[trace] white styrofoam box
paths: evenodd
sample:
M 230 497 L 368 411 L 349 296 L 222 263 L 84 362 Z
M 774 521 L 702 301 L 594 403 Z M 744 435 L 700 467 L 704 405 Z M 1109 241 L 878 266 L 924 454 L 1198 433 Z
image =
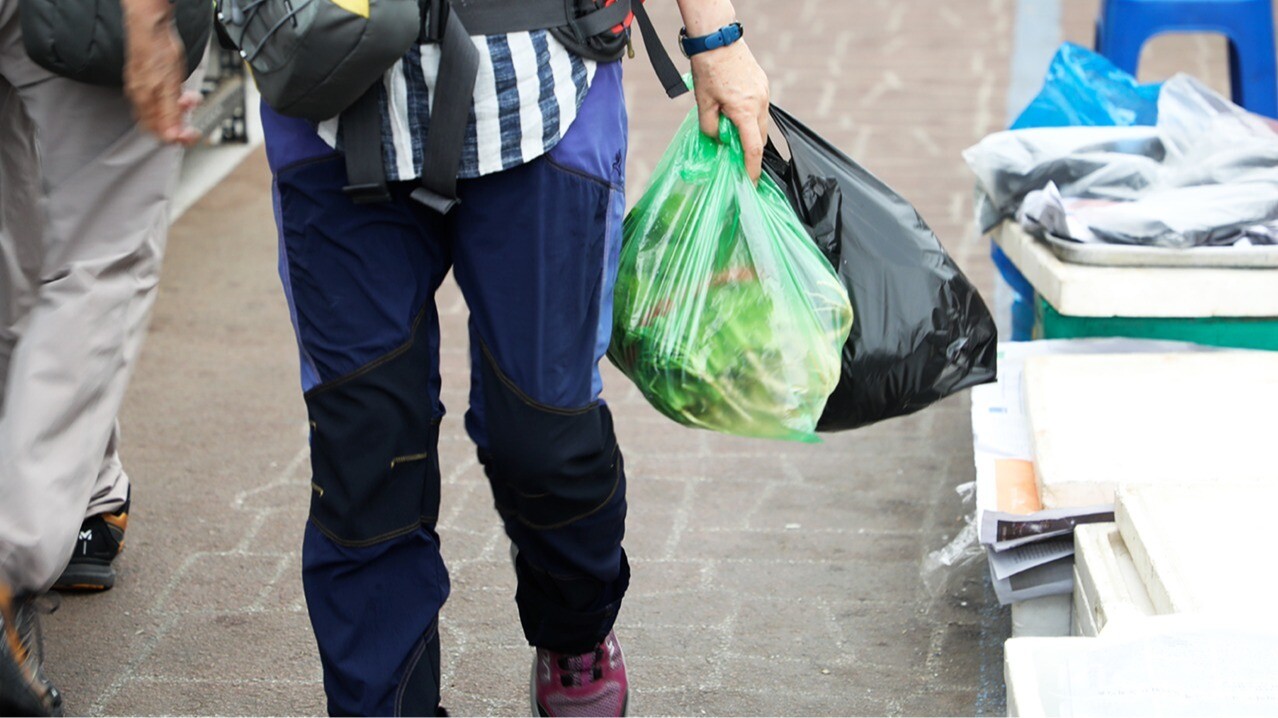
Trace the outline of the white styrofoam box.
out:
M 1086 591 L 1084 590 L 1082 580 L 1079 574 L 1079 567 L 1076 562 L 1074 569 L 1075 575 L 1075 581 L 1072 604 L 1071 619 L 1071 635 L 1077 637 L 1094 637 L 1098 635 L 1099 630 L 1095 623 L 1094 612 L 1090 604 L 1090 600 Z
M 1070 635 L 1071 619 L 1071 603 L 1072 599 L 1070 593 L 1046 596 L 1011 603 L 1012 637 L 1045 637 Z
M 1272 556 L 1272 526 L 1274 509 L 1278 506 L 1278 481 L 1216 483 L 1208 485 L 1124 485 L 1118 491 L 1115 514 L 1117 526 L 1156 613 L 1184 613 L 1203 612 L 1272 614 L 1278 583 Z M 1271 461 L 1271 471 L 1278 470 Z
M 1057 666 L 1037 655 L 1043 650 L 1040 643 L 1054 649 L 1060 642 L 1073 642 L 1091 640 L 1082 638 L 1020 637 L 1007 640 L 1004 645 L 1004 675 L 1008 716 L 1030 718 L 1061 715 L 1060 706 L 1068 701 L 1062 693 L 1061 680 Z
M 1278 624 L 1196 615 L 1171 615 L 1124 623 L 1122 628 L 1097 637 L 1013 638 L 1005 643 L 1005 675 L 1009 715 L 1031 718 L 1042 716 L 1151 716 L 1278 715 L 1278 684 L 1274 680 L 1274 667 L 1278 665 Z
M 1023 385 L 1042 503 L 1047 508 L 1088 506 L 1111 503 L 1118 483 L 1200 483 L 1243 480 L 1278 479 L 1273 453 L 1273 407 L 1278 406 L 1278 352 L 1224 351 L 1196 353 L 1105 355 L 1062 355 L 1031 357 L 1025 364 Z
M 1075 530 L 1075 616 L 1081 609 L 1086 611 L 1085 626 L 1089 632 L 1075 631 L 1075 635 L 1099 635 L 1111 621 L 1131 620 L 1153 615 L 1154 609 L 1135 564 L 1115 523 L 1110 522 L 1077 526 Z
M 1278 317 L 1278 269 L 1222 269 L 1200 268 L 1099 267 L 1063 262 L 1043 243 L 1035 240 L 1015 222 L 1003 222 L 993 236 L 994 240 L 1044 299 L 1063 315 L 1101 317 Z

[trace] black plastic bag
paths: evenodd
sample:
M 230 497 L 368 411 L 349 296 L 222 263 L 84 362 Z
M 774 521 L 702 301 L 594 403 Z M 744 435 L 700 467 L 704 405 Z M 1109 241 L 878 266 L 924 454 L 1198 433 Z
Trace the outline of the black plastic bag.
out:
M 995 380 L 997 336 L 994 320 L 975 287 L 968 281 L 914 208 L 890 188 L 786 112 L 773 106 L 771 114 L 775 129 L 787 142 L 791 157 L 788 162 L 770 142 L 764 156 L 765 170 L 781 185 L 813 239 L 837 271 L 847 289 L 857 318 L 843 352 L 841 377 L 816 428 L 820 431 L 848 430 L 893 417 L 910 414 L 960 390 Z

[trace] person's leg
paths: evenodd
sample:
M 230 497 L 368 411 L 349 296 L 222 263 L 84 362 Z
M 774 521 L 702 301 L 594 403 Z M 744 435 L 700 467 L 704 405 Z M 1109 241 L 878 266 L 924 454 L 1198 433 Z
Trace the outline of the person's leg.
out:
M 608 408 L 598 399 L 601 387 L 597 365 L 607 348 L 611 327 L 611 297 L 621 233 L 626 132 L 626 118 L 618 64 L 601 65 L 578 117 L 558 147 L 549 154 L 516 169 L 461 183 L 461 203 L 456 209 L 455 274 L 472 310 L 472 393 L 466 424 L 492 485 L 495 504 L 516 547 L 517 599 L 525 635 L 532 646 L 575 655 L 594 649 L 611 631 L 630 573 L 621 546 L 626 508 L 624 471 Z
M 409 206 L 411 186 L 396 186 L 394 202 L 356 206 L 341 190 L 346 183 L 344 160 L 321 142 L 307 122 L 284 118 L 263 107 L 268 156 L 274 173 L 281 246 L 280 271 L 299 344 L 304 395 L 310 420 L 313 481 L 310 517 L 303 538 L 303 584 L 322 663 L 329 710 L 332 715 L 434 715 L 438 705 L 439 658 L 436 619 L 450 589 L 435 530 L 439 501 L 438 424 L 445 408 L 439 403 L 438 324 L 434 296 L 451 263 L 438 223 L 421 222 Z
M 178 148 L 164 147 L 135 127 L 129 105 L 119 90 L 93 87 L 54 76 L 31 63 L 23 47 L 12 1 L 0 28 L 0 63 L 36 133 L 43 212 L 26 220 L 42 228 L 37 290 L 11 354 L 5 384 L 5 408 L 0 422 L 0 571 L 18 592 L 40 592 L 52 584 L 68 561 L 91 497 L 110 492 L 97 484 L 128 378 L 140 347 L 157 280 L 167 226 L 168 199 L 180 155 Z
M 120 434 L 120 427 L 118 419 L 114 424 L 108 442 L 104 457 L 100 467 L 97 481 L 86 512 L 87 517 L 100 515 L 118 511 L 128 502 L 130 495 L 130 484 L 119 454 Z
M 10 358 L 23 324 L 35 300 L 35 289 L 39 276 L 42 222 L 34 221 L 42 215 L 34 129 L 12 84 L 0 75 L 0 416 L 5 410 L 5 384 Z
M 5 386 L 10 358 L 25 319 L 34 303 L 40 260 L 41 224 L 31 220 L 40 213 L 40 190 L 33 128 L 14 87 L 5 74 L 6 65 L 0 61 L 0 416 L 5 410 Z M 62 709 L 61 696 L 43 674 L 41 644 L 38 638 L 38 620 L 30 595 L 15 595 L 6 575 L 0 573 L 0 715 L 59 715 Z M 0 0 L 0 38 L 4 34 L 7 24 L 14 21 L 14 7 L 6 0 Z M 0 552 L 4 551 L 3 536 L 0 532 Z

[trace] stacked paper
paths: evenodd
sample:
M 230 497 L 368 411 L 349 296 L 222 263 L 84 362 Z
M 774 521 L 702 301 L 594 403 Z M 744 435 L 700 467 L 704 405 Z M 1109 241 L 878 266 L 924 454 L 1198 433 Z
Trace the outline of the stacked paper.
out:
M 1037 455 L 1028 407 L 1025 367 L 1041 358 L 1084 358 L 1076 355 L 1111 354 L 1163 354 L 1204 351 L 1202 347 L 1185 343 L 1116 339 L 1025 342 L 999 345 L 999 381 L 972 389 L 972 417 L 976 471 L 977 526 L 980 543 L 987 549 L 993 585 L 1001 603 L 1009 604 L 1050 595 L 1069 595 L 1073 589 L 1073 533 L 1076 526 L 1114 521 L 1112 490 L 1087 497 L 1096 501 L 1059 501 L 1049 506 L 1041 499 L 1039 477 L 1041 460 Z

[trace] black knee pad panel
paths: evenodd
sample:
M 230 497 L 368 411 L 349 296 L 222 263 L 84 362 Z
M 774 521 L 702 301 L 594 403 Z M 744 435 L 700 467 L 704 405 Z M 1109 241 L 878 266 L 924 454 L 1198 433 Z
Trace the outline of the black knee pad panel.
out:
M 438 618 L 427 630 L 426 634 L 410 658 L 400 685 L 396 692 L 394 716 L 433 716 L 446 715 L 440 708 L 440 689 L 441 667 L 440 644 L 438 630 Z
M 480 456 L 491 481 L 499 512 L 536 529 L 558 528 L 588 516 L 606 506 L 621 489 L 621 461 L 609 410 L 601 402 L 577 409 L 560 409 L 539 404 L 525 395 L 498 368 L 486 352 L 483 370 L 485 419 L 489 446 Z
M 415 333 L 409 343 L 350 375 L 311 390 L 305 396 L 311 423 L 311 453 L 313 474 L 311 520 L 327 537 L 345 546 L 371 545 L 436 523 L 439 505 L 438 423 L 435 419 L 430 387 L 432 359 L 424 331 Z

